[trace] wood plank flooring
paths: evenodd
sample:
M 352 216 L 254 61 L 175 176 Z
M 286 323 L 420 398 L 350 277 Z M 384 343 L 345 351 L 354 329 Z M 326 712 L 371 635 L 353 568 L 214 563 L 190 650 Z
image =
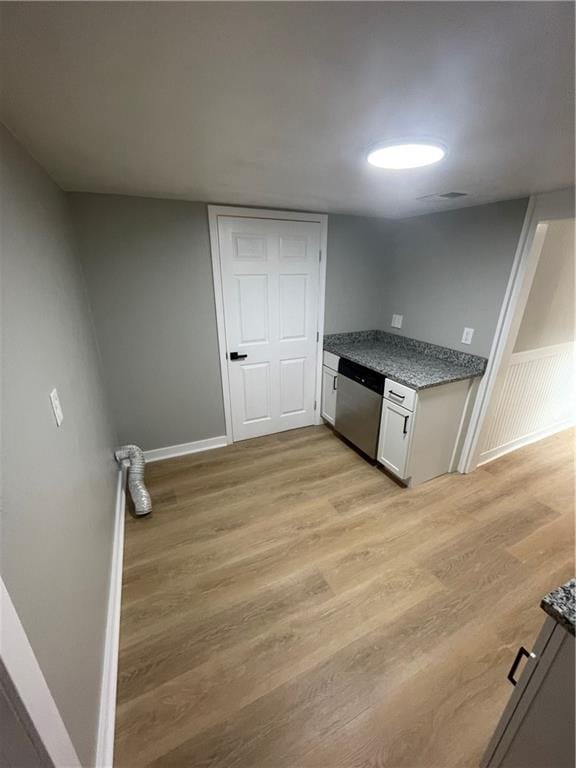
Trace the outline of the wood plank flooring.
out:
M 531 645 L 545 616 L 538 605 L 543 594 L 574 575 L 574 523 L 573 434 L 567 431 L 502 458 L 466 476 L 447 475 L 410 490 L 401 488 L 378 469 L 365 462 L 326 427 L 313 427 L 248 441 L 217 450 L 149 465 L 146 471 L 155 511 L 148 520 L 127 517 L 115 762 L 117 767 L 230 768 L 466 768 L 476 766 L 511 690 L 505 677 L 518 645 Z

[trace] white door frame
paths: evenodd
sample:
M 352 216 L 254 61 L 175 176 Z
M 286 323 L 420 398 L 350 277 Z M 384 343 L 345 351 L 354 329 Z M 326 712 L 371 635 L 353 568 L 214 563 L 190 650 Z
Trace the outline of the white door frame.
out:
M 17 712 L 24 708 L 24 719 L 29 720 L 35 732 L 29 733 L 33 744 L 39 744 L 39 749 L 45 750 L 50 761 L 56 767 L 81 768 L 81 763 L 60 713 L 45 679 L 5 584 L 0 576 L 0 609 L 2 620 L 0 643 L 0 654 L 5 672 L 19 699 L 12 702 Z M 5 687 L 5 693 L 10 694 L 9 690 Z
M 218 337 L 220 365 L 225 416 L 226 438 L 228 445 L 233 442 L 231 398 L 226 354 L 228 348 L 226 336 L 222 278 L 218 229 L 218 216 L 225 216 L 261 219 L 271 219 L 306 222 L 316 222 L 320 224 L 320 241 L 321 245 L 317 329 L 318 338 L 317 345 L 315 398 L 316 406 L 314 419 L 316 424 L 321 424 L 321 403 L 325 294 L 327 251 L 327 236 L 328 218 L 326 214 L 303 213 L 288 211 L 228 206 L 208 205 L 208 214 Z
M 485 374 L 481 380 L 464 442 L 458 467 L 459 472 L 468 473 L 477 468 L 479 454 L 479 440 L 493 399 L 496 394 L 502 368 L 507 362 L 514 345 L 542 249 L 547 228 L 546 221 L 574 217 L 574 187 L 553 192 L 530 196 L 504 299 L 502 304 Z

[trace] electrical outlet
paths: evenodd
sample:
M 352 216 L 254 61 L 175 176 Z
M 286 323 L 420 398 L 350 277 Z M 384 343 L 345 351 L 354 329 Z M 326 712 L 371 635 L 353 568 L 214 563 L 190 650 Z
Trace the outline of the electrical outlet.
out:
M 55 418 L 57 427 L 61 426 L 63 422 L 63 413 L 57 390 L 55 387 L 50 393 L 50 399 L 54 416 Z
M 403 315 L 399 314 L 393 314 L 391 323 L 391 327 L 397 328 L 401 328 L 402 327 L 403 319 Z
M 465 327 L 463 333 L 461 341 L 465 344 L 470 344 L 472 340 L 474 332 L 474 329 L 472 328 Z

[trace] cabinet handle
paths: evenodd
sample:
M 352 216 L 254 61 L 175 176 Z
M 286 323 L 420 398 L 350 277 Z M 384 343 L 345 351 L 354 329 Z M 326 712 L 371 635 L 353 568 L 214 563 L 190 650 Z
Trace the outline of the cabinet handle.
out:
M 336 391 L 337 389 L 337 376 L 333 376 L 333 391 Z
M 403 434 L 406 435 L 408 434 L 407 426 L 409 418 L 409 417 L 407 414 L 404 418 Z
M 389 390 L 389 394 L 393 395 L 393 396 L 403 400 L 405 399 L 405 396 L 397 393 L 392 390 Z
M 535 655 L 526 650 L 522 645 L 518 651 L 508 674 L 507 679 L 515 686 L 518 682 L 513 678 L 516 672 L 521 660 L 524 656 L 527 658 L 535 658 Z

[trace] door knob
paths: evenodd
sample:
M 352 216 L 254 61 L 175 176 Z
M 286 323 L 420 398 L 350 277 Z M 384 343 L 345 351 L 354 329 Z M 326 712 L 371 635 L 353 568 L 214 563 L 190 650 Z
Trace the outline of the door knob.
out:
M 247 354 L 240 354 L 237 352 L 230 352 L 230 359 L 233 360 L 239 360 L 247 358 Z

